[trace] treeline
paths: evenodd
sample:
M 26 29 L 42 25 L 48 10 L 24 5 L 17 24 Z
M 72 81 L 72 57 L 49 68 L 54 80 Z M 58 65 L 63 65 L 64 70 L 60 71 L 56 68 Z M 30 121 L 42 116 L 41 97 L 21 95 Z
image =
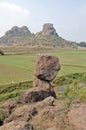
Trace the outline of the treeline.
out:
M 86 42 L 81 42 L 77 45 L 81 47 L 86 47 Z

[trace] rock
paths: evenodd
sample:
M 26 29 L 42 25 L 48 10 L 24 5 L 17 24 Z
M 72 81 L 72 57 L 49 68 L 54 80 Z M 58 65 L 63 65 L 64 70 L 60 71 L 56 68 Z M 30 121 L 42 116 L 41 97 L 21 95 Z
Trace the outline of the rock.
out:
M 65 118 L 67 117 L 66 114 L 65 109 L 66 111 L 66 107 L 64 103 L 60 101 L 57 101 L 58 103 L 55 102 L 54 105 L 52 105 L 50 106 L 44 103 L 46 101 L 42 100 L 44 101 L 41 101 L 39 107 L 37 108 L 38 112 L 37 116 L 36 114 L 35 117 L 31 120 L 30 121 L 32 125 L 33 123 L 33 125 L 36 130 L 42 130 L 40 129 L 45 130 L 49 128 L 54 128 L 54 127 L 58 128 L 55 130 L 73 130 L 75 129 L 70 129 L 68 126 L 68 120 Z M 46 98 L 49 99 L 49 98 L 50 97 Z
M 35 75 L 37 78 L 45 81 L 49 81 L 49 82 L 53 80 L 56 76 L 57 73 L 60 69 L 59 59 L 56 57 L 51 55 L 45 54 L 39 54 L 37 57 L 36 65 L 35 70 Z
M 56 127 L 52 127 L 52 128 L 45 129 L 48 130 L 57 130 L 57 128 Z
M 15 37 L 13 36 L 18 36 L 26 34 L 31 34 L 31 33 L 27 27 L 25 26 L 20 27 L 16 26 L 13 26 L 10 30 L 5 33 L 5 36 L 9 36 L 10 38 L 10 36 Z
M 17 102 L 14 100 L 9 100 L 5 102 L 2 106 L 2 108 L 5 108 L 10 110 L 14 109 L 17 105 Z
M 0 130 L 33 130 L 33 127 L 29 124 L 27 122 L 21 121 L 12 121 L 12 122 L 5 124 L 4 125 L 0 127 Z
M 47 23 L 43 25 L 42 35 L 54 35 L 58 37 L 58 34 L 56 32 L 55 27 L 54 29 L 53 24 L 49 23 Z
M 40 101 L 50 96 L 56 97 L 55 93 L 51 87 L 42 88 L 38 87 L 33 87 L 35 88 L 30 88 L 30 89 L 23 93 L 19 96 L 18 103 L 31 103 Z
M 12 113 L 9 117 L 5 119 L 4 123 L 7 123 L 15 120 L 16 122 L 16 120 L 21 121 L 29 121 L 32 117 L 33 116 L 37 113 L 36 107 L 34 106 L 25 105 L 21 106 L 15 109 L 13 113 L 12 111 Z
M 49 106 L 53 106 L 54 104 L 54 99 L 55 101 L 54 97 L 48 96 L 50 97 L 48 97 L 42 101 L 41 101 L 36 104 L 35 105 L 35 106 L 37 110 L 38 111 L 45 108 L 45 107 Z
M 38 79 L 36 76 L 33 81 L 33 87 L 38 87 L 43 88 L 47 89 L 45 88 L 51 87 L 51 86 L 50 82 Z
M 76 130 L 86 130 L 86 102 L 83 102 L 79 103 L 75 102 L 71 104 L 70 111 L 68 113 L 69 123 L 73 125 L 75 129 Z
M 23 34 L 27 34 L 27 33 L 31 34 L 31 33 L 28 28 L 27 26 L 22 26 L 21 29 L 22 30 Z

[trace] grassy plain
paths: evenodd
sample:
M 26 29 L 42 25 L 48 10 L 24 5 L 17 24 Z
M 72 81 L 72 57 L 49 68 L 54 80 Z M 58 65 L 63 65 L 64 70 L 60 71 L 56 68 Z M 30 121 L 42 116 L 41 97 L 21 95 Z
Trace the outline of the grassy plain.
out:
M 0 102 L 2 102 L 8 99 L 16 97 L 23 91 L 27 89 L 32 86 L 32 82 L 34 74 L 35 61 L 37 53 L 36 52 L 31 54 L 13 55 L 8 55 L 0 56 Z M 75 82 L 75 80 L 79 79 L 80 82 L 85 81 L 86 84 L 86 50 L 58 50 L 56 51 L 46 51 L 50 54 L 52 54 L 59 57 L 60 62 L 61 66 L 61 69 L 58 74 L 56 78 L 53 82 L 53 84 L 54 86 L 58 84 L 62 85 Z M 86 93 L 85 95 L 86 89 L 86 85 L 81 89 L 80 87 L 79 91 L 80 91 L 79 98 L 82 99 L 86 99 Z M 71 91 L 71 88 L 66 90 L 65 90 L 68 95 L 66 96 L 70 95 L 70 92 L 73 92 L 72 96 L 75 96 L 75 90 L 76 89 L 72 88 L 73 91 Z M 65 91 L 64 94 L 62 92 L 61 95 L 63 98 L 65 95 Z M 82 91 L 83 88 L 83 93 Z M 81 74 L 78 74 L 79 73 Z M 77 94 L 77 91 L 76 92 Z
M 0 84 L 6 84 L 18 82 L 25 81 L 31 81 L 33 78 L 35 63 L 35 61 L 37 53 L 33 53 L 31 54 L 15 55 L 10 55 L 0 56 Z M 81 73 L 86 72 L 86 50 L 58 50 L 56 51 L 49 51 L 48 53 L 52 54 L 59 57 L 60 62 L 61 66 L 61 69 L 59 73 L 58 74 L 58 78 L 59 76 L 63 76 L 73 73 Z

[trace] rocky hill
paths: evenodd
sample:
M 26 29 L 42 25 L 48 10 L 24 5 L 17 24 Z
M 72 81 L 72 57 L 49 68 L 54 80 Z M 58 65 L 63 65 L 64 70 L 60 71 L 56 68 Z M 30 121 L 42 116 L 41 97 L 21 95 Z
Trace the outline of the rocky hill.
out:
M 70 42 L 60 37 L 57 33 L 54 27 L 53 28 L 53 24 L 47 23 L 43 25 L 43 27 L 42 31 L 39 32 L 35 34 L 32 34 L 26 26 L 19 27 L 15 26 L 10 29 L 12 30 L 7 31 L 4 36 L 3 35 L 0 39 L 0 45 L 21 45 L 28 46 L 26 45 L 37 46 L 47 46 L 52 47 L 67 48 L 77 48 L 77 44 L 72 42 Z

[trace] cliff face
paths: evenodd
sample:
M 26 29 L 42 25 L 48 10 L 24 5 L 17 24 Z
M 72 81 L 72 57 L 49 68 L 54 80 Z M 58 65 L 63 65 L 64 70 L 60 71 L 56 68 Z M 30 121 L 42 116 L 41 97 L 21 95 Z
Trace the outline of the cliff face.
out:
M 4 36 L 0 38 L 0 44 L 5 45 L 21 45 L 21 46 L 23 45 L 28 46 L 26 45 L 38 46 L 42 46 L 46 47 L 45 46 L 53 47 L 57 48 L 55 47 L 64 48 L 77 48 L 77 45 L 75 43 L 71 42 L 71 43 L 68 41 L 60 37 L 56 31 L 56 30 L 53 26 L 53 24 L 49 23 L 47 23 L 43 25 L 43 27 L 42 31 L 39 32 L 35 34 L 32 34 L 30 30 L 29 30 L 27 26 L 18 27 L 16 26 L 12 27 L 11 29 L 6 32 Z
M 42 35 L 53 35 L 58 37 L 58 35 L 54 27 L 53 28 L 53 24 L 47 23 L 43 25 Z

